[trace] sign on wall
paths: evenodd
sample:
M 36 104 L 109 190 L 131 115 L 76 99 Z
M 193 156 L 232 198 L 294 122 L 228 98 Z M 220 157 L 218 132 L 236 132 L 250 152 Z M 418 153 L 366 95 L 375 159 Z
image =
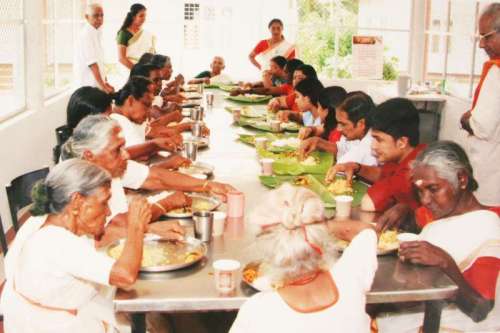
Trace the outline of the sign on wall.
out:
M 355 35 L 352 39 L 352 76 L 356 79 L 383 79 L 383 45 L 381 36 L 363 36 Z

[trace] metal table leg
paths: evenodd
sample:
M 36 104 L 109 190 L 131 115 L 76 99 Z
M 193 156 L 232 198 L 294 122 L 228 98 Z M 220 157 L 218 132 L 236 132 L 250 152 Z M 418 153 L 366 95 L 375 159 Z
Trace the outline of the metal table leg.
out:
M 145 313 L 134 313 L 131 315 L 132 319 L 132 333 L 146 333 L 146 326 Z
M 445 303 L 442 301 L 426 301 L 425 304 L 425 310 L 423 326 L 423 333 L 438 333 L 439 331 L 441 316 L 442 309 Z

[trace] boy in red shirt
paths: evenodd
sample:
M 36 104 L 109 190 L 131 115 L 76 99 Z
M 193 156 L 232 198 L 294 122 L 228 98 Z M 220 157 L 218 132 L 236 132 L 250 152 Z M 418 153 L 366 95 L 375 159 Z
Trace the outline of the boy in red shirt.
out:
M 417 110 L 410 100 L 402 98 L 393 98 L 377 106 L 371 117 L 372 136 L 373 136 L 372 150 L 380 166 L 369 166 L 353 163 L 338 164 L 334 167 L 337 172 L 344 172 L 350 182 L 354 174 L 373 183 L 362 200 L 361 209 L 367 211 L 380 211 L 385 213 L 379 218 L 377 225 L 384 226 L 391 221 L 398 220 L 410 211 L 416 209 L 419 205 L 417 199 L 414 194 L 410 177 L 410 165 L 420 151 L 424 149 L 425 145 L 419 143 L 419 116 Z

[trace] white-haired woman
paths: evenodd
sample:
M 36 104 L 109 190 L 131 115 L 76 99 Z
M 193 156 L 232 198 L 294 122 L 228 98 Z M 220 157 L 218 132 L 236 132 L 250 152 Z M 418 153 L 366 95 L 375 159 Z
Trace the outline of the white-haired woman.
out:
M 20 229 L 5 259 L 6 284 L 1 300 L 6 332 L 19 333 L 65 333 L 69 332 L 76 333 L 113 332 L 115 324 L 112 301 L 102 296 L 99 292 L 102 286 L 128 287 L 136 281 L 141 262 L 144 232 L 150 217 L 149 205 L 142 199 L 135 200 L 130 204 L 127 237 L 122 255 L 116 260 L 96 251 L 94 240 L 103 234 L 106 218 L 109 214 L 108 201 L 110 194 L 111 177 L 106 171 L 85 161 L 73 159 L 56 165 L 50 172 L 46 179 L 34 186 L 32 215 Z
M 434 221 L 424 226 L 420 234 L 419 241 L 402 243 L 399 252 L 401 260 L 419 264 L 438 267 L 454 281 L 460 289 L 453 303 L 444 309 L 441 318 L 441 327 L 461 332 L 465 331 L 476 332 L 498 332 L 500 328 L 500 307 L 494 302 L 499 299 L 500 243 L 500 220 L 497 215 L 481 205 L 472 193 L 478 188 L 469 159 L 464 151 L 458 144 L 448 141 L 441 141 L 429 145 L 416 159 L 413 164 L 411 178 L 420 198 L 421 204 L 431 212 Z M 423 320 L 423 313 L 418 307 L 403 312 L 380 315 L 377 321 L 381 332 L 417 332 Z
M 184 174 L 167 170 L 162 167 L 148 167 L 142 164 L 128 160 L 128 155 L 124 150 L 124 142 L 121 129 L 116 121 L 105 116 L 99 115 L 93 115 L 83 119 L 74 130 L 73 135 L 65 144 L 62 149 L 61 159 L 79 158 L 89 161 L 103 168 L 112 175 L 112 196 L 110 200 L 111 213 L 109 220 L 113 220 L 118 228 L 124 225 L 124 219 L 128 209 L 125 188 L 134 189 L 141 189 L 154 191 L 171 190 L 201 192 L 211 192 L 223 195 L 233 188 L 229 185 L 219 183 L 212 181 L 200 180 Z M 160 216 L 173 209 L 191 205 L 191 199 L 181 192 L 177 192 L 169 196 L 157 201 L 151 206 L 152 214 L 151 221 L 157 221 Z M 159 233 L 166 237 L 177 239 L 183 235 L 184 231 L 178 224 L 170 221 L 152 224 L 149 228 L 151 232 Z
M 242 306 L 230 332 L 234 333 L 245 332 L 325 332 L 370 332 L 370 319 L 365 310 L 365 293 L 370 290 L 377 264 L 376 253 L 377 236 L 371 226 L 360 222 L 346 222 L 336 221 L 326 225 L 323 221 L 323 204 L 317 195 L 306 189 L 286 184 L 269 194 L 251 218 L 252 222 L 260 224 L 264 230 L 257 238 L 256 244 L 265 273 L 275 290 L 255 294 Z M 351 241 L 341 257 L 337 259 L 330 230 L 339 237 Z

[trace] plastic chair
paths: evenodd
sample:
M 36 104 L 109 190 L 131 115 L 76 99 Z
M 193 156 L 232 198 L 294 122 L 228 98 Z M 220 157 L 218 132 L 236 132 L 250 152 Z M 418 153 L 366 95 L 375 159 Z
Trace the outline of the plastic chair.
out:
M 49 167 L 46 167 L 41 169 L 30 172 L 17 177 L 12 180 L 10 184 L 6 186 L 7 193 L 10 210 L 11 214 L 12 222 L 15 232 L 17 232 L 19 228 L 18 217 L 18 213 L 20 209 L 25 207 L 32 203 L 31 194 L 31 190 L 35 182 L 42 179 L 46 177 L 49 171 Z

